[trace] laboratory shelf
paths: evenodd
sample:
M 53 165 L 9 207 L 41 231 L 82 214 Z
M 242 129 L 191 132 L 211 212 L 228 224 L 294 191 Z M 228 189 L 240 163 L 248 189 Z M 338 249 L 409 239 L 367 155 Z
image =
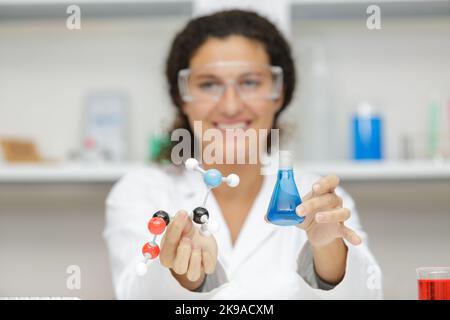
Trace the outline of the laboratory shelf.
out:
M 83 19 L 98 18 L 135 18 L 152 16 L 156 17 L 172 15 L 190 16 L 192 12 L 193 0 L 136 0 L 132 1 L 116 0 L 80 0 L 75 3 L 81 7 Z M 366 8 L 374 2 L 367 0 L 290 0 L 292 16 L 295 20 L 360 19 L 367 19 Z M 63 19 L 67 18 L 66 9 L 68 5 L 73 4 L 72 0 L 0 0 L 0 21 L 13 20 L 58 19 Z M 450 1 L 446 0 L 380 0 L 375 2 L 381 10 L 382 18 L 425 17 L 434 17 L 439 16 L 446 17 L 450 15 Z
M 42 183 L 75 182 L 106 182 L 111 183 L 116 181 L 126 173 L 135 169 L 142 167 L 144 165 L 137 163 L 113 164 L 85 164 L 70 163 L 66 164 L 44 164 L 40 165 L 28 164 L 0 164 L 0 183 L 33 183 L 38 182 Z
M 375 181 L 404 180 L 431 180 L 450 179 L 450 161 L 425 161 L 401 161 L 379 162 L 346 162 L 324 163 L 300 163 L 296 166 L 301 170 L 317 173 L 320 175 L 335 174 L 339 176 L 342 181 Z
M 317 163 L 303 162 L 295 164 L 295 170 L 299 172 L 303 171 L 315 173 L 320 175 L 335 174 L 339 176 L 342 181 L 382 181 L 405 180 L 433 180 L 450 179 L 450 162 L 411 161 L 409 162 L 368 162 L 364 163 L 346 162 L 339 162 Z M 14 165 L 0 164 L 0 183 L 88 183 L 92 182 L 113 183 L 126 173 L 145 166 L 143 163 L 108 164 L 80 164 L 73 163 L 69 164 L 27 165 Z
M 292 8 L 292 17 L 296 20 L 322 20 L 359 19 L 363 20 L 367 19 L 368 15 L 366 11 L 369 6 L 375 4 L 380 7 L 381 19 L 412 18 L 441 17 L 448 17 L 450 14 L 450 1 L 446 0 L 380 0 L 376 1 L 366 0 L 291 0 Z
M 83 0 L 75 2 L 80 8 L 82 19 L 121 18 L 157 17 L 178 15 L 185 16 L 189 16 L 192 11 L 192 2 L 184 0 L 177 1 L 171 0 L 143 0 L 137 1 L 91 0 Z M 32 1 L 28 0 L 20 0 L 10 1 L 0 0 L 0 21 L 15 20 L 65 19 L 68 17 L 66 10 L 68 6 L 74 4 L 73 1 L 61 0 L 50 0 L 44 1 L 36 0 Z

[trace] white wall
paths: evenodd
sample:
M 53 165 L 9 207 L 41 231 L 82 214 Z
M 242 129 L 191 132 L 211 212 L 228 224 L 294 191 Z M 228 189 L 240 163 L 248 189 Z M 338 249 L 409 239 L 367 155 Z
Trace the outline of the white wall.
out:
M 342 21 L 326 21 L 302 23 L 296 23 L 294 29 L 294 46 L 300 71 L 301 82 L 299 93 L 300 104 L 296 111 L 296 119 L 307 120 L 309 76 L 310 72 L 308 57 L 310 48 L 315 45 L 323 45 L 327 58 L 330 83 L 330 99 L 337 121 L 333 143 L 340 145 L 334 157 L 342 159 L 349 157 L 350 125 L 350 114 L 361 100 L 373 101 L 381 106 L 386 121 L 385 126 L 386 157 L 395 159 L 399 157 L 399 142 L 401 135 L 407 133 L 415 136 L 422 144 L 427 128 L 427 111 L 430 104 L 430 94 L 434 91 L 438 91 L 444 99 L 450 102 L 450 20 L 410 20 L 382 20 L 382 30 L 367 30 L 364 20 Z M 306 145 L 311 128 L 306 120 L 300 127 L 300 132 L 303 151 L 316 147 Z M 302 157 L 309 158 L 306 153 Z
M 178 27 L 183 23 L 183 19 L 162 19 L 123 21 L 100 21 L 83 23 L 81 31 L 68 31 L 64 25 L 54 22 L 6 23 L 0 24 L 0 135 L 16 135 L 33 137 L 44 154 L 49 157 L 63 158 L 69 150 L 77 147 L 80 139 L 84 96 L 93 90 L 124 90 L 131 98 L 131 160 L 144 160 L 147 154 L 147 138 L 154 128 L 160 126 L 161 120 L 170 119 L 171 106 L 165 90 L 164 61 L 170 41 Z
M 8 185 L 0 184 L 0 297 L 76 297 L 86 299 L 113 299 L 114 295 L 107 251 L 102 235 L 104 224 L 104 201 L 111 187 L 110 184 L 27 184 Z M 79 266 L 81 273 L 80 290 L 69 290 L 66 284 L 70 275 L 66 272 L 70 265 Z
M 369 237 L 369 247 L 380 265 L 383 276 L 384 299 L 417 299 L 417 283 L 415 270 L 417 267 L 450 266 L 450 252 L 449 248 L 450 238 L 449 228 L 450 224 L 450 183 L 446 180 L 437 181 L 429 180 L 425 181 L 355 182 L 344 182 L 343 186 L 351 194 L 355 201 L 363 227 Z
M 142 160 L 147 157 L 147 136 L 162 126 L 171 123 L 171 106 L 166 91 L 166 84 L 163 75 L 165 58 L 171 39 L 187 18 L 182 17 L 124 20 L 101 20 L 84 22 L 80 31 L 68 31 L 62 22 L 0 22 L 0 135 L 13 135 L 30 136 L 36 139 L 42 152 L 49 157 L 62 158 L 79 143 L 83 100 L 86 94 L 95 90 L 122 90 L 129 94 L 131 101 L 131 160 Z M 310 104 L 310 47 L 320 44 L 325 50 L 329 72 L 330 101 L 336 120 L 336 134 L 330 144 L 338 145 L 332 157 L 342 159 L 348 156 L 348 129 L 349 113 L 360 100 L 369 99 L 382 105 L 386 120 L 387 157 L 398 158 L 400 136 L 405 133 L 422 134 L 426 129 L 426 116 L 431 91 L 438 90 L 446 100 L 450 95 L 450 19 L 417 20 L 383 20 L 382 30 L 369 31 L 360 20 L 294 22 L 292 41 L 300 78 L 297 96 L 289 112 L 296 120 L 300 143 L 297 147 L 301 158 L 308 159 L 312 144 L 308 145 L 312 130 L 307 109 Z

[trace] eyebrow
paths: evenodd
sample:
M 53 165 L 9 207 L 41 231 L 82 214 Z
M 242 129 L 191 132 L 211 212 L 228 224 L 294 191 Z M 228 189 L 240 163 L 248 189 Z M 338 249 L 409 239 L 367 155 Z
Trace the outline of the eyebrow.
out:
M 206 74 L 199 74 L 195 77 L 201 80 L 204 79 L 221 79 L 221 77 L 217 75 L 205 73 Z M 238 78 L 240 78 L 248 76 L 261 76 L 262 74 L 262 72 L 258 71 L 250 71 L 252 72 L 247 72 L 238 75 Z
M 200 74 L 196 76 L 196 78 L 205 79 L 209 79 L 213 78 L 215 79 L 219 78 L 218 76 L 211 74 Z

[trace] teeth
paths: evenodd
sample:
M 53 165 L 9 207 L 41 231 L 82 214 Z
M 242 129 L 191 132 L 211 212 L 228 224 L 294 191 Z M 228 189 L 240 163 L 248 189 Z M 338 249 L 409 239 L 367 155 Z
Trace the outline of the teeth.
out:
M 220 129 L 243 129 L 247 126 L 246 122 L 237 122 L 239 123 L 230 124 L 218 123 L 217 126 Z

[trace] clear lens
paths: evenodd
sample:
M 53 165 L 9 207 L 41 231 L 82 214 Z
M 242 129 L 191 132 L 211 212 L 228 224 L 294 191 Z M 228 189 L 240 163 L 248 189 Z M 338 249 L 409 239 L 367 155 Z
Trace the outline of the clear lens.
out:
M 196 102 L 204 101 L 216 102 L 221 99 L 225 91 L 232 85 L 242 100 L 276 99 L 280 96 L 282 85 L 282 71 L 280 67 L 248 63 L 249 62 L 222 62 L 203 66 L 198 68 L 181 70 L 178 77 L 180 93 L 184 101 L 188 102 L 192 101 Z

